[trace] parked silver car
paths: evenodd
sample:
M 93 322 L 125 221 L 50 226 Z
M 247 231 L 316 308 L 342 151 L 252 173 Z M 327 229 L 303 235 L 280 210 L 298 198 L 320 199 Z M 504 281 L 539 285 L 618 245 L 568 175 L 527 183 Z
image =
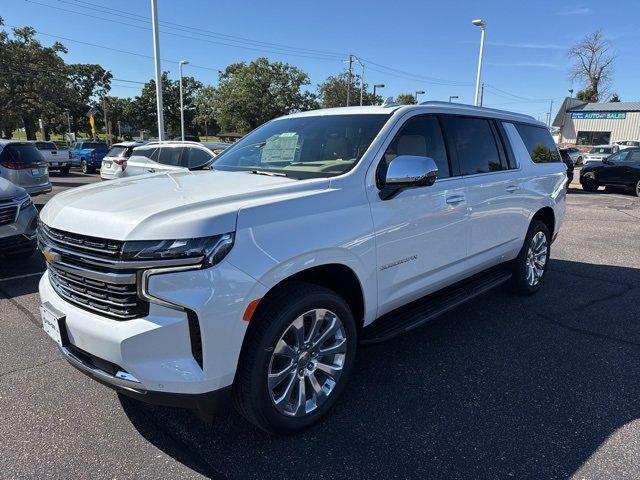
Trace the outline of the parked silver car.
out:
M 44 193 L 48 193 L 53 189 L 49 179 L 47 162 L 41 153 L 32 142 L 11 140 L 0 140 L 0 177 L 4 178 L 9 181 L 23 188 L 32 196 Z
M 23 189 L 0 177 L 0 256 L 12 258 L 28 257 L 36 250 L 36 233 L 38 213 L 28 193 Z

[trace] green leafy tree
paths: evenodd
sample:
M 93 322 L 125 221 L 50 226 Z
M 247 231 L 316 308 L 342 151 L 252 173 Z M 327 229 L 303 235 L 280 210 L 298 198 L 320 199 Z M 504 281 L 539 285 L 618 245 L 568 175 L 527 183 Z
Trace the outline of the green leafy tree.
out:
M 219 76 L 219 86 L 213 92 L 214 115 L 222 130 L 228 132 L 233 131 L 246 132 L 274 118 L 294 112 L 312 109 L 317 106 L 314 95 L 310 92 L 306 92 L 301 89 L 310 83 L 308 75 L 294 66 L 280 62 L 271 62 L 266 58 L 260 57 L 248 64 L 244 62 L 229 65 Z
M 211 86 L 205 86 L 197 92 L 194 99 L 195 109 L 195 114 L 192 122 L 194 130 L 199 134 L 210 135 L 215 135 L 221 130 L 215 119 L 214 113 L 215 111 L 215 88 Z
M 155 80 L 151 80 L 144 84 L 140 95 L 134 98 L 130 110 L 131 114 L 127 121 L 138 130 L 146 130 L 157 136 L 156 89 Z M 179 81 L 170 79 L 167 72 L 162 73 L 163 110 L 166 134 L 170 137 L 179 136 L 181 131 L 180 120 Z M 198 91 L 203 85 L 192 77 L 183 77 L 183 93 L 186 127 L 192 124 L 195 113 L 195 105 L 194 100 Z
M 56 42 L 48 48 L 35 39 L 35 30 L 30 27 L 13 28 L 11 35 L 3 29 L 0 33 L 0 106 L 0 127 L 4 136 L 10 137 L 14 128 L 20 124 L 24 126 L 28 139 L 35 140 L 39 117 L 45 120 L 60 117 L 67 90 L 67 80 L 64 60 L 59 55 L 67 51 L 63 45 Z M 0 27 L 4 22 L 0 17 Z
M 414 94 L 406 93 L 402 93 L 397 96 L 396 100 L 399 104 L 404 105 L 413 105 L 417 103 L 416 98 Z
M 347 106 L 347 88 L 349 76 L 347 71 L 337 75 L 328 77 L 325 81 L 318 85 L 318 95 L 321 107 L 325 108 L 342 107 Z M 349 106 L 355 106 L 360 104 L 361 77 L 356 74 L 351 74 L 351 84 L 349 98 Z M 382 97 L 367 91 L 368 85 L 364 82 L 363 105 L 372 105 L 382 103 Z
M 82 132 L 88 135 L 91 131 L 86 113 L 93 106 L 97 106 L 102 112 L 102 96 L 107 94 L 110 90 L 111 73 L 106 71 L 102 66 L 95 64 L 71 64 L 66 66 L 68 90 L 65 100 L 65 104 L 72 119 L 71 125 L 73 133 Z M 95 115 L 96 126 L 99 131 L 104 128 L 103 115 Z M 63 121 L 58 126 L 59 132 L 67 130 L 67 120 L 65 115 Z
M 576 99 L 586 102 L 597 102 L 598 100 L 598 96 L 597 92 L 590 88 L 586 88 L 586 89 L 578 91 L 576 95 Z

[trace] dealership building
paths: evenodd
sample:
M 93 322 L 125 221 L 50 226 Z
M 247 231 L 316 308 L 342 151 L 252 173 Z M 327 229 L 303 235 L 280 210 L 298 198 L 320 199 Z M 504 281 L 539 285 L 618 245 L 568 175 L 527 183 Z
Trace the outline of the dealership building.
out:
M 566 98 L 561 107 L 552 125 L 558 129 L 558 143 L 585 145 L 603 145 L 625 140 L 640 140 L 640 102 L 622 102 L 590 103 L 571 98 Z

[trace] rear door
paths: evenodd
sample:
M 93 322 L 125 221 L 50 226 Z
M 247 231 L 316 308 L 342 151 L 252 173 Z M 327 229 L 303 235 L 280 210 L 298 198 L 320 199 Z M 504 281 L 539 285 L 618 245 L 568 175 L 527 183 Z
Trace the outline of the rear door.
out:
M 467 249 L 470 266 L 485 265 L 500 261 L 505 254 L 521 244 L 521 235 L 525 220 L 523 207 L 520 172 L 508 157 L 506 143 L 500 126 L 494 120 L 486 118 L 459 116 L 443 116 L 443 124 L 450 151 L 460 168 L 464 181 L 467 202 L 469 209 L 469 231 Z
M 611 155 L 606 160 L 598 169 L 597 174 L 597 180 L 602 183 L 613 184 L 622 184 L 624 181 L 626 166 L 626 160 L 630 153 L 629 150 L 625 149 Z

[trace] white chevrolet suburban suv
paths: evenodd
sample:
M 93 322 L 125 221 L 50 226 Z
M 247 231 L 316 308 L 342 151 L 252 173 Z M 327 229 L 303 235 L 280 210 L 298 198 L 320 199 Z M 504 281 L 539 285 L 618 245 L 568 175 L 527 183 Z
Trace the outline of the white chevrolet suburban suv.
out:
M 529 116 L 435 101 L 413 106 L 386 105 L 319 110 L 291 115 L 265 123 L 221 154 L 207 171 L 158 173 L 76 188 L 55 196 L 42 211 L 37 240 L 49 266 L 39 285 L 43 326 L 69 362 L 84 373 L 122 393 L 147 402 L 192 407 L 205 414 L 230 395 L 243 416 L 266 431 L 282 433 L 303 429 L 320 419 L 339 398 L 352 372 L 357 345 L 384 340 L 413 328 L 502 283 L 509 283 L 514 291 L 528 295 L 541 288 L 549 263 L 550 245 L 557 234 L 565 212 L 566 168 L 546 127 Z

